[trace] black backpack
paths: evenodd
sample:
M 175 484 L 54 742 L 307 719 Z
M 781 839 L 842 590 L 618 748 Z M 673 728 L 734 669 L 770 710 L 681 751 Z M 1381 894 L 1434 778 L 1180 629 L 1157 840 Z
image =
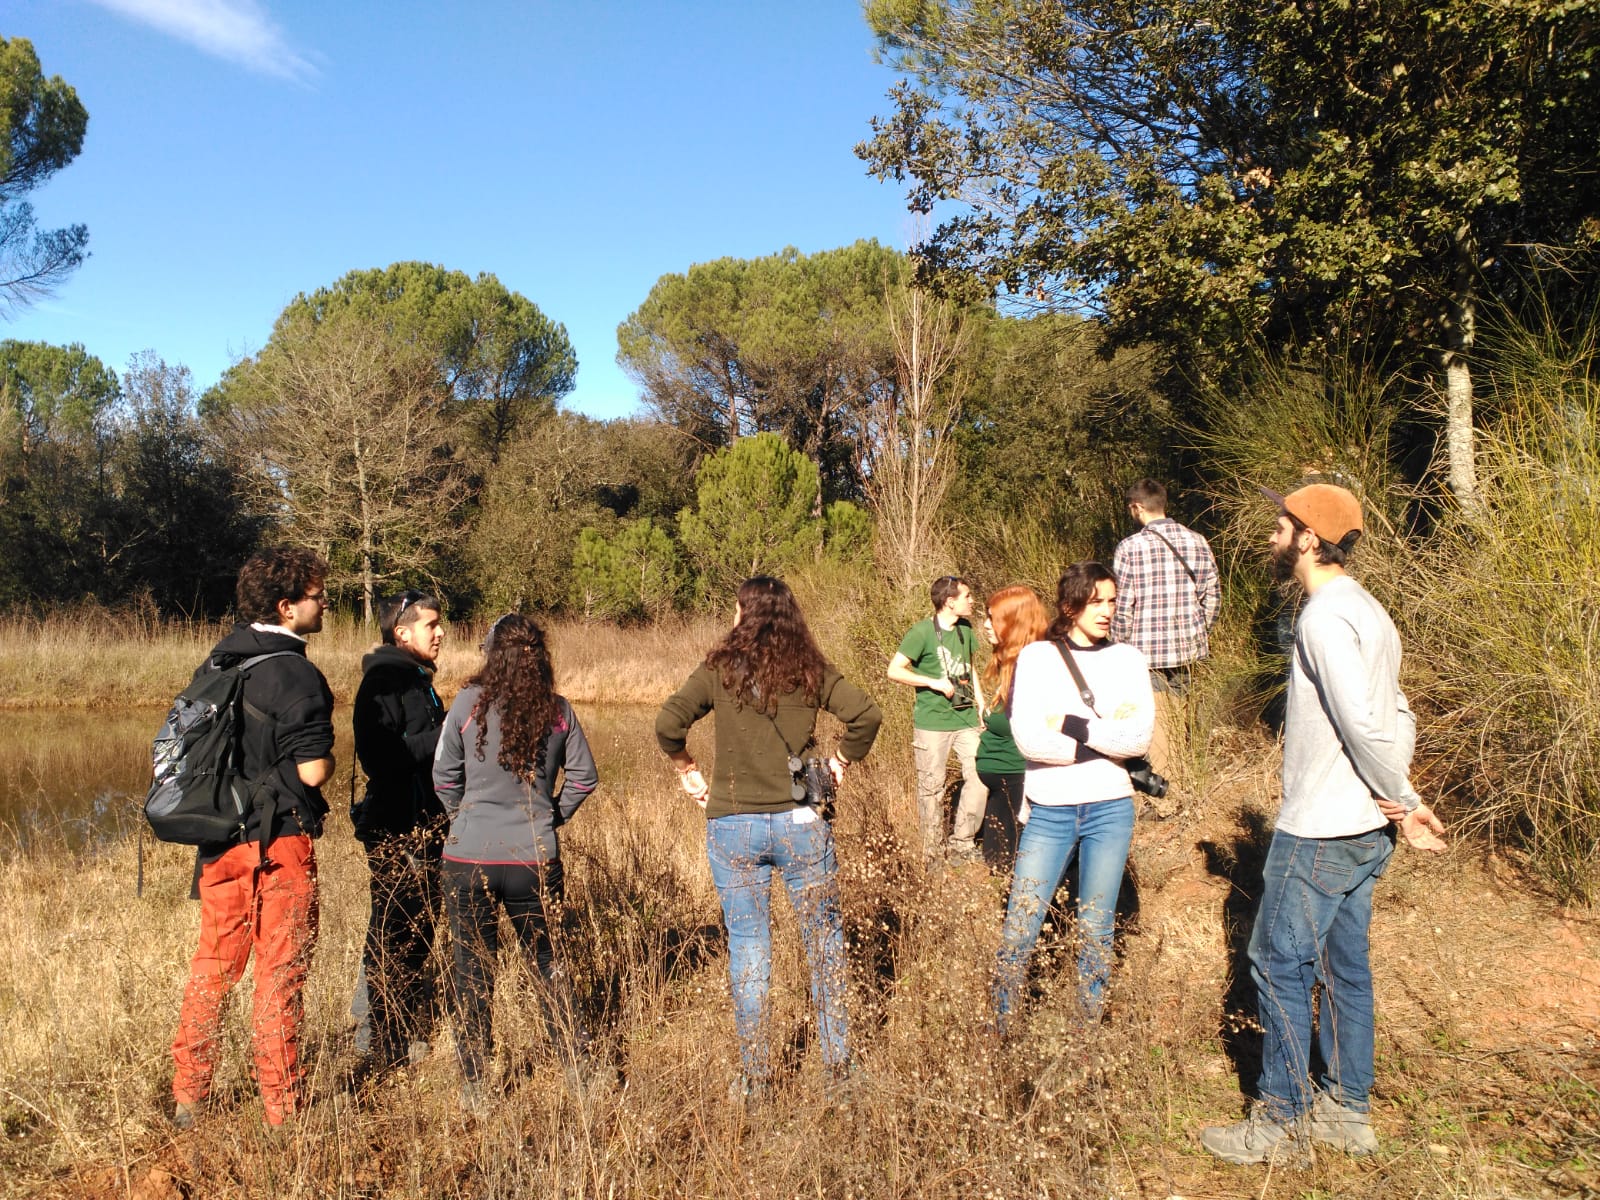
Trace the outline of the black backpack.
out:
M 267 717 L 243 699 L 246 672 L 267 659 L 290 655 L 295 651 L 279 651 L 251 657 L 229 667 L 219 667 L 213 659 L 177 697 L 152 746 L 153 779 L 145 804 L 145 815 L 157 839 L 186 845 L 227 844 L 241 841 L 258 792 L 266 790 L 275 809 L 275 789 L 253 782 L 242 775 L 242 737 L 246 713 L 263 720 Z M 263 829 L 264 843 L 271 829 Z

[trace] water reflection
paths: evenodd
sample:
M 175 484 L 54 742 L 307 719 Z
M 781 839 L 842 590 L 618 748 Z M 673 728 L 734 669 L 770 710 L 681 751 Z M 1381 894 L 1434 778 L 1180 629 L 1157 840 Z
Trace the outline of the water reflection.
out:
M 165 714 L 155 708 L 105 711 L 29 710 L 4 712 L 12 735 L 0 740 L 0 855 L 20 846 L 24 850 L 63 848 L 81 851 L 100 841 L 132 834 L 143 822 L 141 807 L 149 782 L 151 742 Z M 637 753 L 636 743 L 653 750 L 653 708 L 623 705 L 600 710 L 581 704 L 577 708 L 609 786 L 622 782 L 617 767 L 633 763 L 634 753 L 618 753 L 625 745 Z M 352 752 L 348 707 L 341 705 L 335 712 L 337 773 L 323 795 L 340 820 L 350 800 Z

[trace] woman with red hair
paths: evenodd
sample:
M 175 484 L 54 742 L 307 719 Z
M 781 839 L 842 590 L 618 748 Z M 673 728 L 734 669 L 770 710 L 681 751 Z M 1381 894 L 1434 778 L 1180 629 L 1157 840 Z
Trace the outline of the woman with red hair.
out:
M 989 702 L 984 714 L 984 727 L 977 753 L 978 773 L 989 794 L 982 830 L 982 848 L 984 860 L 993 871 L 1009 871 L 1015 858 L 1019 820 L 1023 805 L 1026 762 L 1012 737 L 1009 715 L 1016 662 L 1022 648 L 1042 637 L 1049 621 L 1043 604 L 1031 588 L 1015 584 L 1001 589 L 988 597 L 982 630 L 993 651 L 983 676 L 984 692 Z

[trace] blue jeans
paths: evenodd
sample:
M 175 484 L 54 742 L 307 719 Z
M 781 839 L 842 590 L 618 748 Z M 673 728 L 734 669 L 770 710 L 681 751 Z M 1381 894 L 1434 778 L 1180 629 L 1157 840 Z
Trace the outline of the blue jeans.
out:
M 709 863 L 728 931 L 731 987 L 743 1071 L 753 1078 L 767 1078 L 771 1072 L 766 1031 L 766 1004 L 771 978 L 770 895 L 774 868 L 780 873 L 797 916 L 811 972 L 811 989 L 823 1062 L 830 1066 L 844 1066 L 849 1053 L 845 995 L 847 980 L 834 844 L 830 828 L 808 808 L 779 813 L 726 815 L 708 821 L 706 838 Z
M 1112 942 L 1116 905 L 1133 832 L 1135 809 L 1131 796 L 1126 798 L 1069 806 L 1033 806 L 1019 841 L 1013 880 L 998 958 L 995 999 L 998 1026 L 1003 1034 L 1025 983 L 1027 966 L 1052 899 L 1076 852 L 1080 864 L 1077 909 L 1079 996 L 1087 1013 L 1098 1014 L 1112 962 Z
M 1311 1083 L 1312 995 L 1314 982 L 1323 984 L 1315 1043 L 1324 1071 L 1318 1085 L 1343 1107 L 1365 1113 L 1374 1076 L 1374 1017 L 1368 939 L 1374 885 L 1386 867 L 1395 841 L 1387 827 L 1349 837 L 1312 839 L 1275 831 L 1265 863 L 1262 895 L 1248 950 L 1263 1031 L 1262 1068 L 1257 1090 L 1272 1119 L 1285 1123 L 1311 1110 L 1316 1097 Z

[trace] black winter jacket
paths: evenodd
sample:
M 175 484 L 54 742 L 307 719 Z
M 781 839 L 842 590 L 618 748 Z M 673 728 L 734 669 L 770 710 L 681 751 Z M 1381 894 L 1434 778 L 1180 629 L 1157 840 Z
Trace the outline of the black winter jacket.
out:
M 445 710 L 432 685 L 433 669 L 397 646 L 381 645 L 363 658 L 363 679 L 354 701 L 353 725 L 356 754 L 368 781 L 364 799 L 352 807 L 351 818 L 358 838 L 369 844 L 384 837 L 409 834 L 420 826 L 437 826 L 442 836 L 445 814 L 433 788 L 432 763 Z
M 247 710 L 243 734 L 243 773 L 247 779 L 271 787 L 277 794 L 276 813 L 270 838 L 302 833 L 319 837 L 327 807 L 318 788 L 309 787 L 300 781 L 296 765 L 330 756 L 334 745 L 332 718 L 333 697 L 321 672 L 307 659 L 305 642 L 289 634 L 262 631 L 242 622 L 216 645 L 195 676 L 216 666 L 226 668 L 252 656 L 287 651 L 284 657 L 271 658 L 249 669 L 242 694 L 247 705 L 266 715 L 265 722 Z M 246 823 L 246 841 L 258 841 L 261 835 L 262 807 L 254 806 Z M 200 847 L 200 859 L 210 862 L 224 854 L 231 844 Z

